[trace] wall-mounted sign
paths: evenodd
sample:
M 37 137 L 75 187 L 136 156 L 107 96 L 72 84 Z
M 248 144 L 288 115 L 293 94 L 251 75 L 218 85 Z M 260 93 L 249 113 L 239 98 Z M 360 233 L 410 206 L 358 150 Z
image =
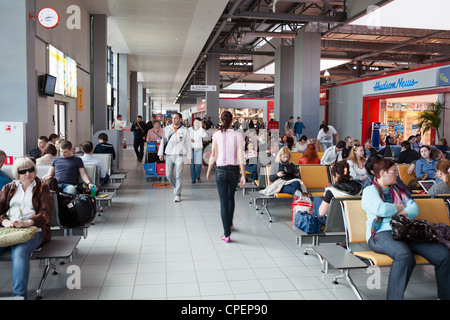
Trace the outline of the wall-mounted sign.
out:
M 78 110 L 83 110 L 83 89 L 82 87 L 78 87 Z
M 439 86 L 450 86 L 450 67 L 446 67 L 444 68 L 440 68 L 438 71 L 438 80 Z

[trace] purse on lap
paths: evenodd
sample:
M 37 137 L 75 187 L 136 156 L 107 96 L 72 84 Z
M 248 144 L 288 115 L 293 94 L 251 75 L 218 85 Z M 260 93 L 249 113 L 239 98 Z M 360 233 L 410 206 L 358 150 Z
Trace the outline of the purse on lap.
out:
M 399 240 L 417 242 L 435 242 L 440 241 L 436 231 L 430 223 L 424 219 L 420 219 L 414 220 L 403 215 L 399 215 L 395 214 L 397 215 L 392 216 L 390 224 L 391 224 L 393 235 L 393 240 Z
M 33 238 L 37 231 L 39 227 L 33 226 L 26 228 L 12 228 L 0 227 L 0 247 L 7 247 L 26 242 Z M 23 219 L 22 212 L 19 205 L 20 214 L 21 216 L 21 220 Z M 9 209 L 7 214 L 9 219 L 9 213 L 12 208 L 15 204 Z

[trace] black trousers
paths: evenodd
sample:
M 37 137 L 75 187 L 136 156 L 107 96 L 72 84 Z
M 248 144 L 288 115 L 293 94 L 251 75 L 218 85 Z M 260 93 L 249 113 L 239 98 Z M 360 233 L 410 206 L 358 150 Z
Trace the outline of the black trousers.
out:
M 142 137 L 140 138 L 135 138 L 134 141 L 134 150 L 138 159 L 142 160 L 143 158 L 144 150 L 144 146 L 145 142 L 143 138 Z

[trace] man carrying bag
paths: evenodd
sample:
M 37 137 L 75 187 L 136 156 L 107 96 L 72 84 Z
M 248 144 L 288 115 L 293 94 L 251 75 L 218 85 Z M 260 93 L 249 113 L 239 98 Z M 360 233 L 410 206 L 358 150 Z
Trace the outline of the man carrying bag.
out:
M 131 127 L 131 131 L 134 132 L 134 149 L 137 157 L 137 161 L 142 162 L 142 160 L 144 152 L 144 147 L 146 135 L 145 127 L 146 128 L 145 124 L 142 119 L 141 115 L 137 116 L 137 120 Z
M 174 189 L 175 202 L 181 202 L 182 177 L 182 172 L 184 164 L 184 158 L 188 159 L 185 164 L 189 164 L 191 159 L 191 143 L 189 131 L 182 123 L 182 117 L 180 113 L 174 113 L 172 116 L 172 124 L 165 127 L 163 138 L 159 146 L 158 155 L 161 161 L 166 161 L 166 174 L 169 181 Z M 174 168 L 176 172 L 176 179 L 174 176 Z

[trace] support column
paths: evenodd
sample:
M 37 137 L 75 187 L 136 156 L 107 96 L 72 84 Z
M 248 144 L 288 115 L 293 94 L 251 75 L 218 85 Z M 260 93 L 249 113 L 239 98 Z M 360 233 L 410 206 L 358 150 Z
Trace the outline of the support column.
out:
M 297 116 L 301 116 L 303 122 L 306 128 L 303 132 L 309 137 L 315 138 L 319 129 L 320 89 L 320 68 L 321 46 L 321 37 L 320 33 L 302 32 L 295 38 L 295 53 L 294 76 L 295 89 L 293 92 L 293 115 L 296 121 Z
M 215 126 L 219 121 L 219 113 L 220 101 L 219 97 L 220 87 L 220 55 L 214 54 L 208 54 L 206 65 L 206 85 L 216 85 L 217 89 L 215 92 L 210 91 L 206 92 L 206 116 L 211 118 L 211 120 Z
M 128 108 L 128 85 L 129 81 L 128 72 L 128 58 L 127 54 L 118 54 L 117 65 L 117 99 L 116 97 L 117 105 L 117 112 L 122 115 L 122 120 L 127 123 L 135 121 L 131 120 Z
M 4 47 L 0 51 L 0 107 L 1 111 L 0 116 L 0 121 L 24 122 L 26 129 L 25 133 L 24 150 L 25 154 L 36 145 L 38 137 L 37 92 L 37 75 L 35 69 L 35 51 L 36 21 L 29 18 L 29 14 L 36 12 L 35 0 L 22 0 L 20 1 L 0 1 L 0 38 Z
M 130 71 L 130 120 L 131 122 L 135 122 L 138 115 L 138 88 L 137 75 L 137 71 Z
M 279 121 L 279 131 L 280 137 L 284 132 L 284 126 L 285 124 L 293 114 L 294 81 L 294 65 L 295 61 L 294 57 L 295 51 L 293 46 L 280 46 L 275 51 L 275 68 L 276 72 L 275 76 L 274 101 L 274 115 L 275 121 Z
M 93 22 L 93 38 L 91 43 L 92 49 L 92 73 L 91 77 L 92 83 L 92 88 L 91 92 L 93 111 L 93 133 L 110 128 L 109 127 L 108 123 L 107 94 L 107 16 L 103 14 L 92 14 Z

